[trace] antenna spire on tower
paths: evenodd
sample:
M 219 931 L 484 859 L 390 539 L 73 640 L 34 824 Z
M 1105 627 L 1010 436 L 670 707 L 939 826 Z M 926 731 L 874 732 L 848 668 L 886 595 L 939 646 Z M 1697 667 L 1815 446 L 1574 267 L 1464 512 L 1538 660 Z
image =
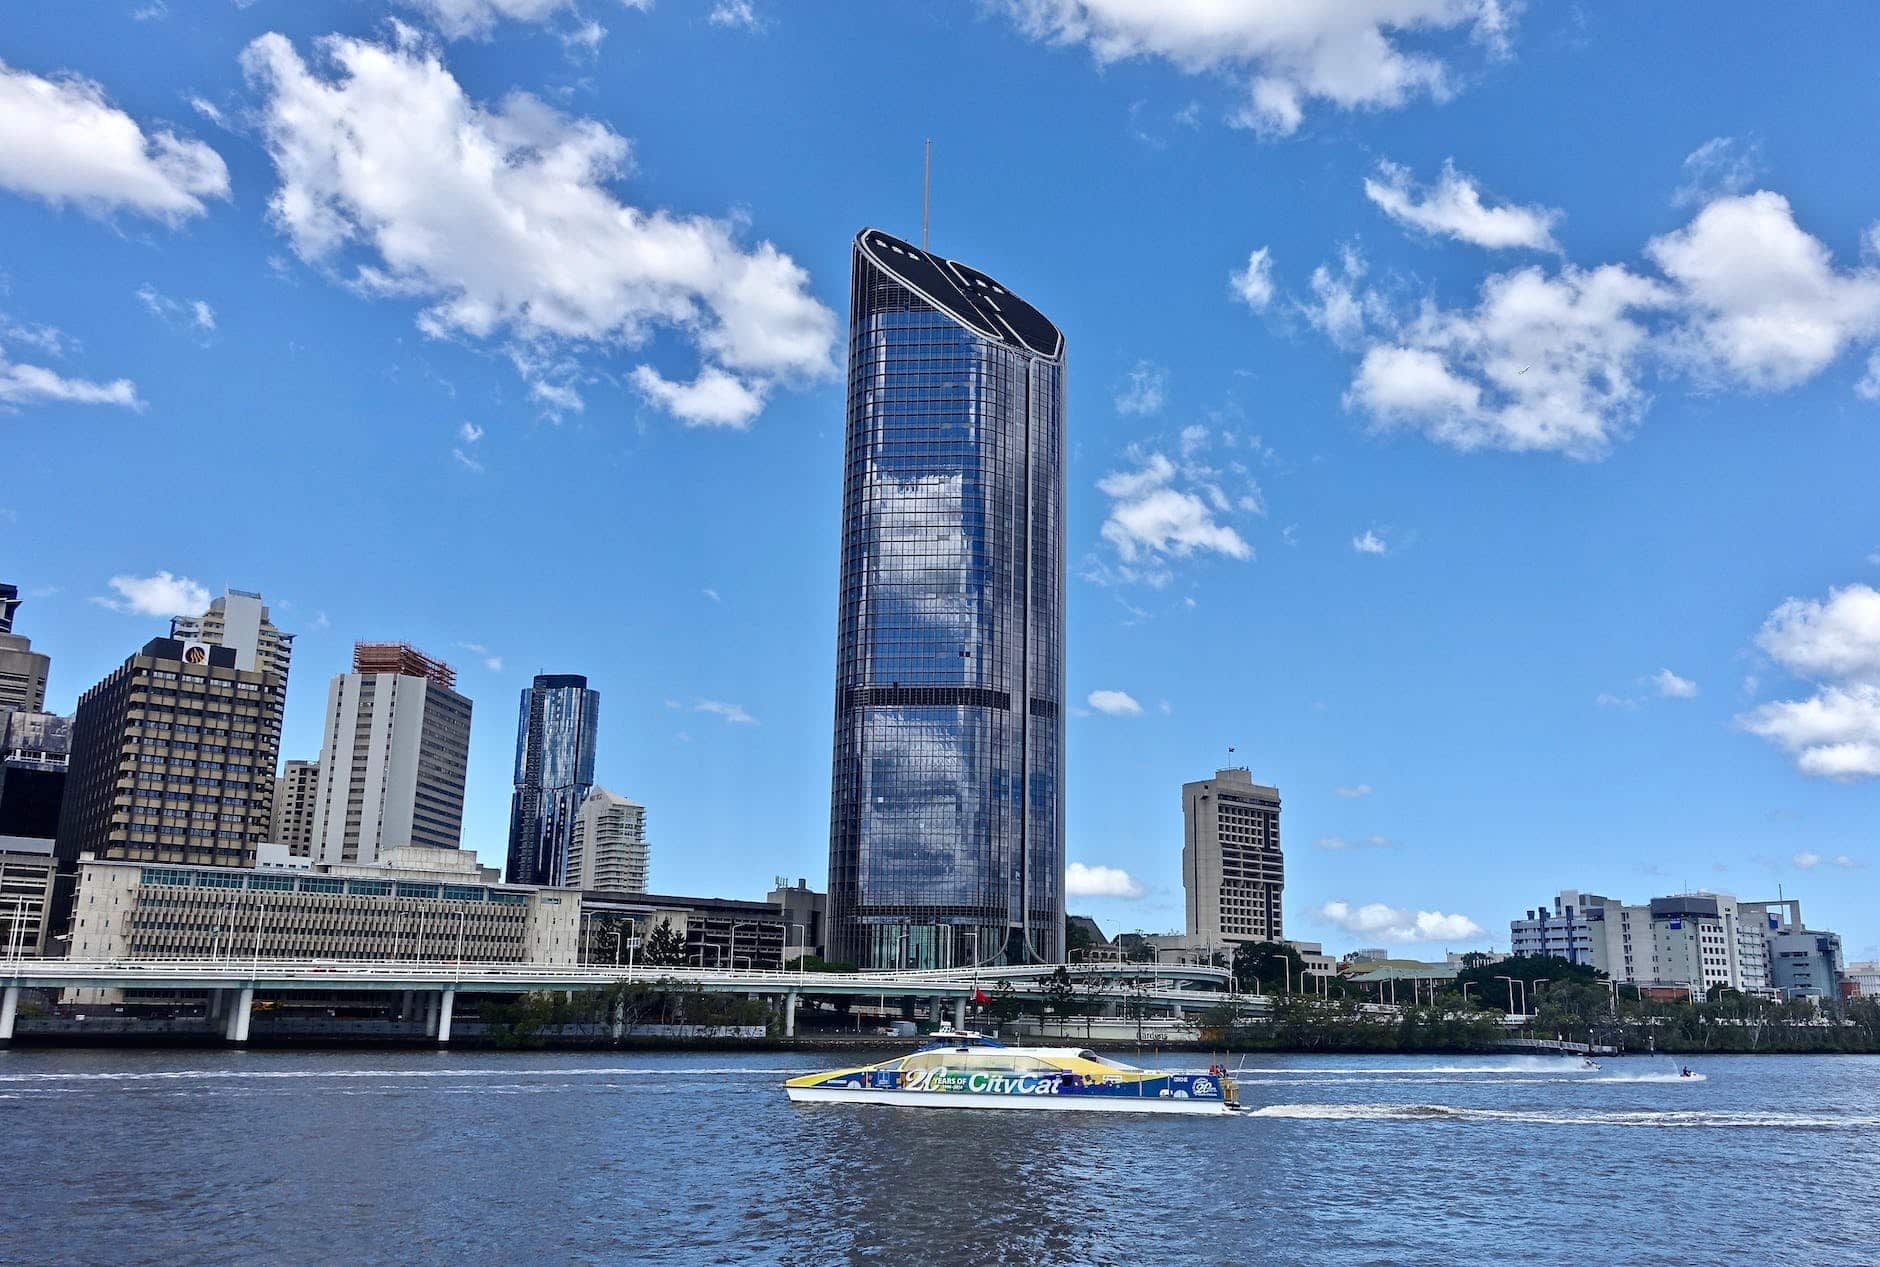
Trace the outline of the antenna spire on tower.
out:
M 924 145 L 922 225 L 921 232 L 921 246 L 924 251 L 928 249 L 931 188 L 931 161 L 932 143 L 931 138 L 927 138 Z

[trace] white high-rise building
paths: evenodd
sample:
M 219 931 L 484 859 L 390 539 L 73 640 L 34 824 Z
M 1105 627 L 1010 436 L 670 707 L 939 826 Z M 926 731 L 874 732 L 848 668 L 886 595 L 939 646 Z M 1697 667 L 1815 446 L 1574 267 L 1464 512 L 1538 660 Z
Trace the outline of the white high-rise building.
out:
M 575 820 L 569 849 L 566 885 L 579 889 L 632 893 L 647 893 L 649 882 L 649 846 L 645 838 L 645 807 L 596 785 L 584 799 Z
M 208 611 L 200 616 L 178 616 L 172 618 L 171 637 L 184 641 L 198 641 L 234 648 L 237 669 L 273 673 L 279 678 L 284 690 L 289 675 L 294 634 L 284 633 L 274 625 L 260 594 L 229 588 L 223 596 L 213 600 Z
M 459 848 L 472 706 L 472 702 L 455 691 L 455 670 L 403 644 L 360 644 L 355 645 L 354 672 L 336 675 L 330 684 L 319 773 L 319 794 L 311 844 L 313 860 L 321 864 L 376 863 L 386 850 L 407 845 Z

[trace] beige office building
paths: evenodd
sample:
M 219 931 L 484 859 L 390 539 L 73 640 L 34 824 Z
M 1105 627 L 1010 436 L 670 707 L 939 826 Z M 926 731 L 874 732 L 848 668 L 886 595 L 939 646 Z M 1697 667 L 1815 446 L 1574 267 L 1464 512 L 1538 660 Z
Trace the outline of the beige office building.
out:
M 290 759 L 285 765 L 275 784 L 269 840 L 285 846 L 293 857 L 306 857 L 312 854 L 319 790 L 320 762 Z
M 649 847 L 645 837 L 645 807 L 600 787 L 594 787 L 582 803 L 573 826 L 567 865 L 567 884 L 578 889 L 637 894 L 647 893 L 649 884 Z
M 28 637 L 11 633 L 14 614 L 21 603 L 16 585 L 0 584 L 0 713 L 11 711 L 40 712 L 43 708 L 50 663 L 49 656 L 33 651 Z
M 185 641 L 198 641 L 236 650 L 236 668 L 276 674 L 284 691 L 289 675 L 294 635 L 282 632 L 271 622 L 269 610 L 258 593 L 229 589 L 223 596 L 213 600 L 208 611 L 199 616 L 180 616 L 172 618 L 171 637 Z
M 1276 788 L 1254 783 L 1247 767 L 1221 768 L 1213 779 L 1183 785 L 1184 832 L 1183 865 L 1188 937 L 1216 945 L 1283 940 L 1282 901 L 1284 870 L 1280 834 L 1281 796 Z

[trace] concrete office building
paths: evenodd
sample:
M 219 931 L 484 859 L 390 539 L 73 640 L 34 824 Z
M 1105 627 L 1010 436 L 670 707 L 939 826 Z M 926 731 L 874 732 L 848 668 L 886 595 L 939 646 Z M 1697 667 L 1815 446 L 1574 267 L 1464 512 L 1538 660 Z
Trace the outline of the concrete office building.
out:
M 1064 928 L 1065 339 L 1042 313 L 985 273 L 872 228 L 853 239 L 831 787 L 829 940 L 832 956 L 866 969 L 1060 961 Z
M 794 962 L 805 954 L 826 958 L 827 894 L 810 889 L 805 878 L 798 878 L 793 885 L 784 876 L 779 876 L 765 899 L 768 903 L 778 908 L 785 923 L 786 938 L 785 955 L 787 961 Z
M 1844 980 L 1851 984 L 1859 997 L 1870 998 L 1880 998 L 1880 960 L 1869 960 L 1848 963 L 1843 974 Z
M 566 864 L 567 885 L 585 890 L 640 894 L 646 892 L 650 883 L 649 846 L 645 838 L 645 806 L 597 786 L 586 795 L 573 821 Z
M 68 772 L 71 746 L 71 719 L 54 714 L 15 711 L 0 713 L 0 835 L 47 839 L 56 837 Z
M 12 710 L 35 712 L 43 709 L 51 657 L 32 651 L 30 639 L 12 632 L 14 613 L 21 604 L 16 585 L 0 583 L 0 714 Z
M 1282 902 L 1284 870 L 1280 833 L 1281 800 L 1277 788 L 1254 783 L 1247 767 L 1220 768 L 1213 779 L 1183 785 L 1184 832 L 1182 858 L 1188 938 L 1230 949 L 1237 943 L 1283 940 Z
M 57 833 L 57 854 L 68 875 L 84 854 L 100 860 L 153 861 L 235 867 L 251 866 L 255 843 L 267 838 L 281 729 L 283 692 L 277 675 L 236 668 L 234 649 L 159 637 L 149 643 L 81 697 L 72 724 L 71 755 Z
M 782 969 L 786 935 L 794 939 L 777 905 L 735 899 L 586 893 L 582 903 L 581 962 L 626 963 L 626 945 L 619 939 L 636 936 L 644 941 L 663 923 L 682 938 L 684 966 L 711 968 L 736 966 L 742 969 Z
M 405 644 L 356 644 L 352 672 L 334 676 L 329 689 L 311 855 L 322 864 L 373 863 L 388 849 L 408 844 L 453 848 L 460 845 L 472 702 L 455 691 L 455 670 Z
M 72 932 L 74 958 L 196 958 L 232 957 L 455 961 L 572 964 L 576 958 L 582 899 L 578 891 L 503 886 L 469 854 L 457 849 L 406 847 L 387 850 L 379 866 L 323 865 L 301 873 L 88 861 L 81 863 Z
M 0 957 L 40 956 L 46 952 L 56 867 L 52 839 L 8 836 L 0 833 Z
M 586 677 L 569 674 L 537 675 L 520 698 L 506 872 L 511 883 L 556 884 L 571 880 L 569 852 L 576 819 L 593 784 L 600 693 L 588 688 Z
M 269 840 L 287 847 L 291 854 L 307 858 L 312 855 L 318 806 L 320 766 L 318 761 L 288 760 L 275 784 L 271 814 Z
M 1841 941 L 1838 934 L 1799 927 L 1784 927 L 1767 934 L 1770 970 L 1769 988 L 1782 997 L 1839 998 L 1845 975 Z
M 289 677 L 294 635 L 282 632 L 271 621 L 269 612 L 259 593 L 230 589 L 223 596 L 213 600 L 208 611 L 199 616 L 177 616 L 172 619 L 171 637 L 183 641 L 198 641 L 235 650 L 237 669 L 275 673 L 284 691 Z

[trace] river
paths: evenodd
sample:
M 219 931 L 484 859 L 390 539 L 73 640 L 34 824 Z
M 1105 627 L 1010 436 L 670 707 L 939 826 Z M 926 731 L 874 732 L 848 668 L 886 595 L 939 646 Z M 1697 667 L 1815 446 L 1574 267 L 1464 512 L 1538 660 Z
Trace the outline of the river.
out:
M 1250 1114 L 1214 1119 L 789 1105 L 777 1084 L 786 1076 L 838 1063 L 821 1055 L 51 1050 L 0 1051 L 0 1168 L 7 1194 L 0 1260 L 10 1263 L 526 1263 L 942 1263 L 1135 1264 L 1874 1263 L 1880 1252 L 1880 1057 L 1697 1058 L 1701 1079 L 1679 1080 L 1674 1061 L 1630 1056 L 1593 1073 L 1564 1058 L 1247 1056 L 1239 1077 Z

